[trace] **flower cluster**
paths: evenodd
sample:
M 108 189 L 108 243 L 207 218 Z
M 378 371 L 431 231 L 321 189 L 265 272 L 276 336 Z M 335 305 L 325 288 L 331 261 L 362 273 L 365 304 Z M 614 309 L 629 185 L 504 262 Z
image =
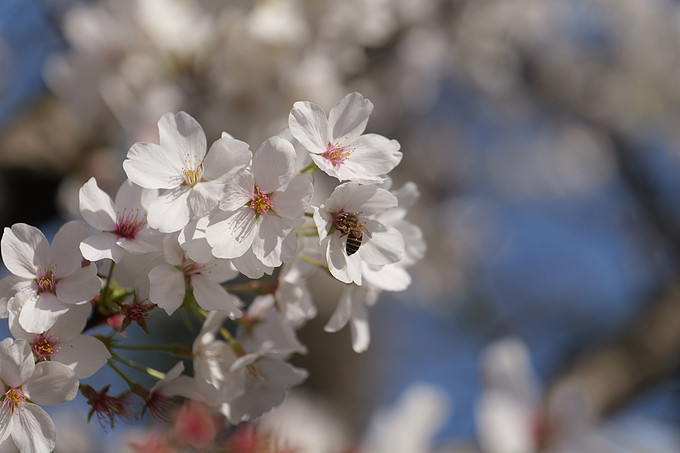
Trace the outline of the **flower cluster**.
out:
M 358 93 L 350 93 L 327 113 L 310 102 L 296 102 L 289 116 L 289 129 L 268 139 L 252 152 L 248 144 L 225 133 L 208 147 L 202 127 L 186 112 L 164 114 L 158 123 L 160 143 L 135 143 L 122 164 L 128 178 L 112 200 L 91 178 L 79 190 L 79 206 L 84 222 L 72 221 L 61 227 L 50 244 L 40 229 L 21 223 L 5 229 L 1 242 L 2 258 L 11 275 L 0 280 L 0 315 L 8 318 L 13 337 L 0 342 L 0 373 L 4 394 L 0 411 L 0 442 L 10 435 L 21 451 L 50 452 L 55 444 L 55 428 L 38 404 L 57 404 L 75 397 L 79 380 L 90 376 L 106 363 L 122 377 L 130 389 L 117 396 L 108 395 L 109 385 L 99 390 L 81 384 L 81 392 L 101 423 L 114 428 L 115 421 L 133 419 L 147 412 L 162 420 L 178 398 L 185 398 L 222 414 L 232 424 L 253 420 L 282 403 L 289 389 L 305 380 L 307 372 L 288 363 L 293 354 L 306 352 L 295 331 L 317 312 L 306 284 L 316 269 L 323 269 L 345 290 L 325 329 L 334 332 L 350 322 L 354 351 L 365 351 L 370 341 L 366 306 L 372 304 L 381 290 L 401 291 L 411 282 L 407 269 L 423 256 L 425 246 L 419 228 L 403 219 L 418 194 L 413 183 L 391 192 L 388 174 L 401 160 L 400 143 L 377 134 L 363 134 L 374 105 Z M 158 306 L 170 316 L 179 310 L 196 319 L 201 328 L 192 345 L 162 345 L 154 348 L 193 360 L 193 376 L 183 374 L 183 361 L 164 374 L 121 356 L 121 350 L 140 346 L 123 344 L 124 330 L 134 322 L 152 334 L 148 321 Z M 322 184 L 314 182 L 317 168 L 338 181 L 329 196 L 321 203 L 311 202 Z M 144 371 L 160 381 L 148 390 L 128 377 L 118 364 Z M 135 277 L 126 288 L 116 271 L 125 269 Z M 109 335 L 85 333 L 99 325 L 113 328 Z

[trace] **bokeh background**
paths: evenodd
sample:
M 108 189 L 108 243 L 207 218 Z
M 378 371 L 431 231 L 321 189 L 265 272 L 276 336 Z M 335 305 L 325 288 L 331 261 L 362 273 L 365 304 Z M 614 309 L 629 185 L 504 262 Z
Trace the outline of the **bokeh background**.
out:
M 352 353 L 348 331 L 328 335 L 322 331 L 339 295 L 320 280 L 311 281 L 320 315 L 299 333 L 311 352 L 295 361 L 311 371 L 304 389 L 341 421 L 352 444 L 361 441 L 377 408 L 392 407 L 410 384 L 428 382 L 443 391 L 449 404 L 431 449 L 517 453 L 496 448 L 482 438 L 497 435 L 480 426 L 480 401 L 495 381 L 481 370 L 487 346 L 510 335 L 527 347 L 529 364 L 511 353 L 500 360 L 511 379 L 521 380 L 524 364 L 535 374 L 535 414 L 556 412 L 553 432 L 577 418 L 594 430 L 607 425 L 607 449 L 578 448 L 574 451 L 678 452 L 680 332 L 679 260 L 680 240 L 680 2 L 673 0 L 338 0 L 185 1 L 180 0 L 3 0 L 0 4 L 0 221 L 3 227 L 20 221 L 40 226 L 49 237 L 63 222 L 77 216 L 77 189 L 91 176 L 112 193 L 124 178 L 121 164 L 131 143 L 157 140 L 156 122 L 164 112 L 184 110 L 198 119 L 211 142 L 224 130 L 256 147 L 285 126 L 293 101 L 306 99 L 328 109 L 349 91 L 359 91 L 376 105 L 367 130 L 400 140 L 405 158 L 393 174 L 394 188 L 413 180 L 422 194 L 408 218 L 422 228 L 429 248 L 425 259 L 412 269 L 413 284 L 403 293 L 384 294 L 370 310 L 372 345 L 362 356 Z M 577 392 L 578 408 L 565 410 L 558 395 L 564 387 Z M 104 436 L 94 422 L 92 436 Z M 102 370 L 98 379 L 116 378 Z

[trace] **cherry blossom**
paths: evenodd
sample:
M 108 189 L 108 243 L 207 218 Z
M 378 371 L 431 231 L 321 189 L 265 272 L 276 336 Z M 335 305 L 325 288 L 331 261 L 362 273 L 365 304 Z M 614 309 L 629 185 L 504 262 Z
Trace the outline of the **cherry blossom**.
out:
M 228 260 L 217 259 L 213 258 L 210 263 L 198 263 L 187 257 L 177 241 L 178 234 L 166 236 L 164 246 L 166 263 L 157 265 L 149 273 L 150 290 L 149 295 L 150 300 L 165 310 L 168 314 L 172 314 L 182 303 L 188 290 L 192 290 L 197 303 L 205 310 L 212 310 L 225 311 L 230 317 L 235 318 L 241 315 L 240 307 L 241 303 L 239 299 L 225 290 L 219 283 L 236 278 L 237 272 Z
M 3 386 L 2 405 L 0 409 L 0 442 L 11 437 L 21 453 L 48 453 L 55 447 L 56 429 L 50 417 L 40 406 L 52 406 L 72 400 L 77 395 L 78 381 L 73 371 L 62 363 L 46 361 L 35 364 L 30 344 L 22 339 L 15 340 L 6 338 L 0 342 L 0 380 Z
M 148 220 L 150 226 L 166 233 L 180 230 L 195 216 L 204 216 L 217 206 L 228 174 L 231 170 L 247 164 L 252 157 L 247 144 L 232 138 L 226 133 L 211 145 L 210 150 L 206 153 L 206 138 L 202 128 L 191 116 L 184 112 L 165 114 L 158 122 L 160 144 L 148 143 L 136 143 L 131 147 L 122 165 L 129 179 L 139 186 L 150 189 L 165 189 L 149 207 Z
M 324 327 L 325 332 L 337 332 L 348 323 L 350 324 L 353 351 L 359 353 L 365 352 L 370 344 L 370 330 L 368 320 L 368 313 L 367 306 L 373 305 L 376 301 L 378 296 L 378 291 L 372 288 L 361 287 L 353 284 L 346 285 L 342 292 L 337 306 L 332 316 Z
M 329 270 L 336 279 L 346 283 L 362 284 L 362 264 L 368 264 L 378 268 L 398 261 L 402 258 L 404 250 L 404 241 L 398 230 L 377 220 L 377 215 L 386 210 L 397 206 L 397 198 L 389 192 L 374 185 L 363 185 L 353 182 L 339 185 L 324 204 L 314 208 L 314 218 Z M 342 231 L 347 229 L 348 218 L 352 219 L 351 229 L 362 231 L 362 239 L 356 253 L 348 253 L 347 248 L 348 233 Z
M 374 105 L 359 93 L 353 92 L 346 96 L 330 110 L 328 117 L 320 107 L 313 103 L 297 101 L 289 114 L 289 126 L 291 134 L 310 154 L 315 164 L 326 173 L 342 181 L 350 180 L 365 183 L 378 183 L 384 180 L 383 176 L 392 170 L 401 160 L 402 156 L 398 142 L 377 134 L 363 134 Z
M 240 170 L 227 182 L 220 203 L 220 210 L 213 215 L 206 230 L 207 241 L 213 246 L 213 255 L 222 258 L 237 258 L 245 254 L 252 247 L 253 254 L 266 266 L 279 266 L 293 258 L 297 245 L 294 228 L 304 223 L 304 211 L 309 203 L 313 192 L 313 187 L 309 179 L 304 176 L 293 177 L 296 155 L 293 146 L 287 141 L 278 137 L 272 137 L 263 143 L 255 153 L 251 167 Z
M 60 315 L 64 314 L 71 306 L 88 302 L 100 291 L 101 283 L 94 264 L 82 265 L 82 257 L 78 247 L 80 243 L 87 235 L 87 230 L 82 222 L 72 221 L 63 225 L 55 235 L 51 246 L 41 231 L 35 227 L 21 223 L 5 229 L 1 242 L 2 257 L 5 265 L 12 274 L 0 281 L 0 302 L 5 312 L 7 299 L 18 294 L 23 303 L 19 319 L 21 326 L 28 332 L 40 333 L 49 329 Z
M 197 378 L 204 380 L 216 388 L 218 395 L 214 403 L 232 424 L 254 419 L 282 403 L 286 393 L 291 387 L 300 383 L 307 377 L 307 371 L 291 366 L 280 356 L 288 351 L 277 349 L 276 345 L 268 344 L 266 350 L 249 351 L 237 348 L 239 354 L 226 342 L 217 338 L 216 333 L 225 319 L 223 314 L 213 312 L 207 318 L 201 331 L 194 342 L 194 367 Z
M 51 328 L 44 332 L 36 334 L 27 332 L 23 329 L 14 313 L 20 311 L 19 303 L 10 305 L 10 315 L 9 319 L 10 331 L 15 338 L 26 340 L 30 345 L 34 355 L 38 361 L 50 361 L 62 363 L 74 371 L 78 379 L 84 379 L 91 376 L 103 366 L 111 356 L 108 350 L 102 342 L 92 336 L 81 334 L 90 313 L 90 305 L 81 305 L 75 306 L 59 317 Z
M 158 232 L 148 227 L 146 219 L 149 205 L 157 197 L 157 189 L 144 189 L 128 180 L 121 185 L 116 195 L 115 202 L 103 191 L 98 187 L 95 178 L 91 178 L 81 188 L 79 193 L 80 207 L 80 213 L 89 224 L 101 232 L 85 239 L 80 245 L 80 249 L 84 257 L 91 261 L 103 259 L 110 259 L 116 262 L 120 260 L 125 252 L 140 254 L 160 250 L 161 246 L 161 238 Z

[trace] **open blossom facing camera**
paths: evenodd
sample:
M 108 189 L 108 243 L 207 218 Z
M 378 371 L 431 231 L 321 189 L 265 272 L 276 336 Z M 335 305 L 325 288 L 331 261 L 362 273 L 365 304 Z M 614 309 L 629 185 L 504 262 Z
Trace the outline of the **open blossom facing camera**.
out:
M 304 211 L 310 201 L 313 191 L 312 183 L 304 176 L 293 177 L 296 157 L 295 150 L 289 142 L 278 137 L 272 137 L 264 142 L 256 152 L 253 158 L 252 166 L 239 171 L 227 182 L 220 204 L 220 210 L 211 219 L 206 231 L 207 240 L 213 247 L 213 255 L 222 258 L 237 258 L 243 255 L 251 248 L 257 258 L 266 266 L 279 266 L 293 258 L 297 245 L 297 241 L 294 228 L 304 223 Z
M 136 253 L 145 253 L 161 249 L 161 239 L 158 232 L 148 227 L 146 218 L 149 205 L 157 197 L 157 190 L 144 189 L 128 180 L 121 185 L 116 195 L 115 202 L 103 191 L 98 187 L 95 179 L 92 178 L 81 187 L 79 194 L 80 213 L 89 225 L 102 232 L 84 239 L 80 246 L 83 257 L 91 261 L 110 259 L 114 261 L 119 261 L 125 252 Z
M 348 180 L 366 183 L 378 183 L 384 180 L 383 176 L 392 170 L 401 160 L 402 156 L 398 142 L 377 134 L 363 134 L 374 105 L 357 92 L 349 94 L 330 110 L 328 117 L 320 107 L 310 102 L 296 102 L 289 115 L 289 126 L 291 134 L 310 154 L 315 164 L 326 173 L 342 181 Z
M 397 198 L 389 192 L 374 185 L 363 185 L 353 182 L 342 184 L 336 188 L 326 202 L 318 208 L 314 207 L 314 218 L 329 270 L 334 277 L 343 282 L 362 285 L 362 265 L 367 264 L 378 267 L 397 262 L 402 258 L 404 250 L 404 241 L 399 231 L 376 220 L 378 214 L 397 205 Z
M 124 169 L 129 179 L 139 186 L 150 189 L 165 189 L 149 207 L 148 220 L 150 226 L 166 233 L 180 230 L 189 222 L 194 215 L 200 217 L 206 215 L 217 206 L 223 188 L 226 175 L 230 170 L 247 164 L 251 157 L 248 145 L 225 134 L 211 146 L 206 154 L 207 141 L 202 128 L 191 116 L 184 112 L 165 114 L 158 122 L 160 144 L 148 143 L 136 143 L 131 147 L 123 164 Z
M 35 364 L 30 345 L 25 340 L 6 338 L 0 342 L 0 378 L 3 394 L 0 409 L 0 442 L 11 437 L 21 453 L 48 453 L 55 447 L 56 431 L 50 416 L 39 406 L 52 406 L 72 400 L 77 395 L 78 381 L 73 371 L 62 363 L 46 361 Z
M 74 371 L 78 379 L 84 379 L 91 376 L 104 365 L 111 356 L 108 350 L 102 342 L 92 336 L 81 334 L 90 313 L 90 304 L 75 306 L 58 318 L 52 327 L 48 330 L 37 334 L 26 332 L 19 323 L 17 317 L 13 314 L 15 310 L 20 310 L 18 303 L 10 306 L 10 315 L 9 319 L 10 331 L 16 339 L 23 339 L 28 342 L 37 361 L 50 361 L 62 363 Z
M 0 298 L 5 314 L 7 299 L 19 293 L 24 303 L 19 316 L 19 322 L 26 331 L 39 333 L 48 330 L 60 315 L 64 313 L 73 305 L 87 303 L 100 291 L 101 285 L 94 264 L 83 266 L 78 244 L 87 236 L 87 230 L 81 222 L 72 221 L 64 225 L 55 235 L 51 246 L 41 231 L 34 227 L 24 224 L 17 224 L 5 229 L 1 242 L 2 257 L 5 265 L 12 274 L 0 281 Z

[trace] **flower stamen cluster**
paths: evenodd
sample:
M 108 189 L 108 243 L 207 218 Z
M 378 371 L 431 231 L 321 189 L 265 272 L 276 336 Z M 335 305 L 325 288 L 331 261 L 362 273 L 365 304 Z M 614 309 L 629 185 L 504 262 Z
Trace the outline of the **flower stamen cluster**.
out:
M 273 203 L 268 194 L 264 193 L 258 186 L 255 186 L 255 192 L 252 197 L 250 203 L 250 208 L 254 210 L 259 214 L 265 214 L 271 210 L 273 206 Z
M 35 336 L 35 337 L 32 343 L 32 349 L 35 356 L 40 360 L 47 360 L 55 354 L 59 352 L 61 348 L 58 344 L 59 339 L 48 331 Z
M 337 167 L 347 160 L 354 149 L 346 146 L 342 140 L 339 139 L 329 144 L 325 152 L 319 154 L 330 162 L 333 166 Z M 343 139 L 347 140 L 348 136 Z
M 4 395 L 2 406 L 1 406 L 3 410 L 9 410 L 11 414 L 14 414 L 17 409 L 23 409 L 27 399 L 24 392 L 21 388 L 9 388 Z
M 118 238 L 135 239 L 142 228 L 146 226 L 146 216 L 140 213 L 139 208 L 132 209 L 124 208 L 121 212 L 117 212 L 117 217 L 115 233 Z
M 37 276 L 36 281 L 40 292 L 44 292 L 53 293 L 56 289 L 56 281 L 57 281 L 55 273 L 53 269 L 54 265 L 50 263 L 47 267 L 44 268 L 40 266 L 38 266 Z
M 182 172 L 184 176 L 184 181 L 186 186 L 193 187 L 199 182 L 200 182 L 203 174 L 203 160 L 198 155 L 194 154 L 192 159 L 191 154 L 187 153 L 187 157 L 184 162 L 186 166 L 182 168 Z

